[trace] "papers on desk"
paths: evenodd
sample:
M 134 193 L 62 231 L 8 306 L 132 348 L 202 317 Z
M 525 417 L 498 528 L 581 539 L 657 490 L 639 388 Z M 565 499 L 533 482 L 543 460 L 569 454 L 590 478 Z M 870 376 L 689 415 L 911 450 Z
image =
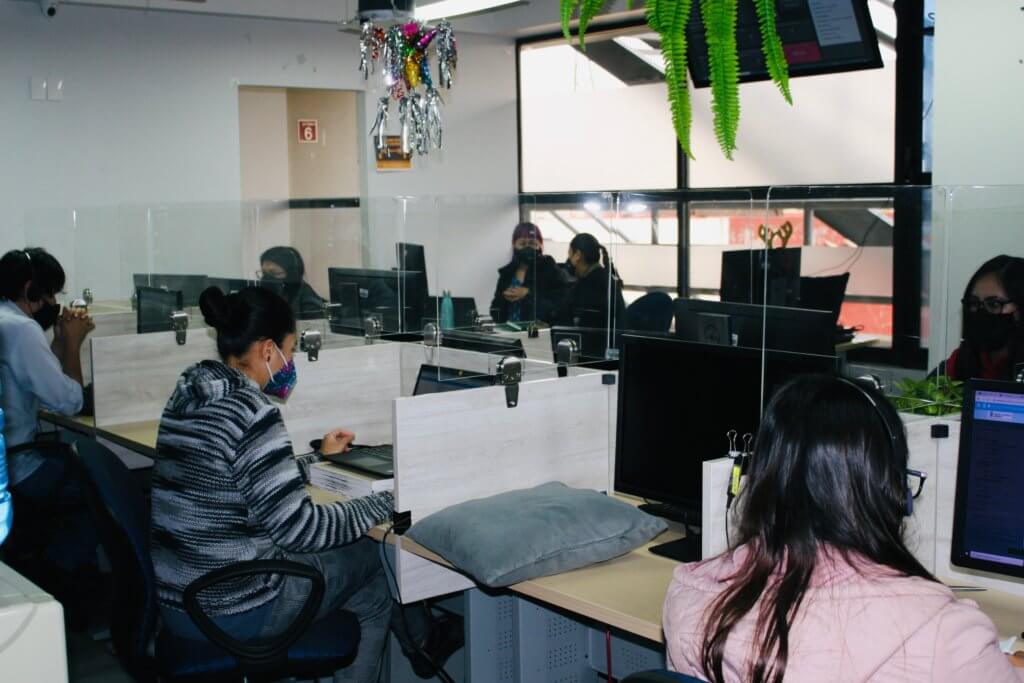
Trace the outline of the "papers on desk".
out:
M 324 462 L 315 464 L 310 467 L 310 484 L 315 487 L 351 498 L 364 496 L 385 491 L 392 491 L 394 487 L 394 478 L 375 478 L 370 475 L 345 468 L 339 465 Z

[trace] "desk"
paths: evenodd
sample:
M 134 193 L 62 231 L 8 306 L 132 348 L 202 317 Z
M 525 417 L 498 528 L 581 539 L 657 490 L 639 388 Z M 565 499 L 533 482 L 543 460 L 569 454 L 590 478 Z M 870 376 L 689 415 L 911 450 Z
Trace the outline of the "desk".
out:
M 61 428 L 83 434 L 92 435 L 95 430 L 95 421 L 94 417 L 81 415 L 71 416 L 62 415 L 45 411 L 40 411 L 39 416 L 41 420 L 55 425 Z
M 140 454 L 150 457 L 155 456 L 157 438 L 159 426 L 159 420 L 148 421 L 108 426 L 96 428 L 96 437 L 104 438 L 116 444 Z

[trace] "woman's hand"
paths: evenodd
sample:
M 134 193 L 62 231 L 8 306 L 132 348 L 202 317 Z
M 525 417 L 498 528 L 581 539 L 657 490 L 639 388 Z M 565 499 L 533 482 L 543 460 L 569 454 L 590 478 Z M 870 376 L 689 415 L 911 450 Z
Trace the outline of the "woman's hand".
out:
M 334 455 L 346 452 L 350 450 L 350 444 L 355 440 L 355 433 L 342 429 L 337 429 L 324 435 L 320 449 L 320 452 L 325 455 Z
M 528 288 L 520 286 L 506 289 L 503 294 L 504 298 L 511 303 L 518 301 L 526 297 L 529 292 Z

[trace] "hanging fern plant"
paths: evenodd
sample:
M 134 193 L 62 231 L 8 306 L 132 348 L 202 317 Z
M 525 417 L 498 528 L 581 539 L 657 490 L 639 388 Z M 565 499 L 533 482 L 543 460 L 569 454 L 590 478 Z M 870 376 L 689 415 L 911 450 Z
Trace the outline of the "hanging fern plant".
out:
M 712 95 L 715 134 L 723 154 L 731 160 L 736 147 L 736 138 L 740 116 L 739 83 L 739 65 L 736 35 L 738 0 L 698 0 L 705 30 Z M 690 142 L 692 116 L 687 77 L 687 48 L 686 29 L 694 0 L 646 0 L 646 15 L 648 24 L 660 37 L 673 125 L 681 148 L 689 158 L 693 158 Z M 767 71 L 786 101 L 792 105 L 787 62 L 776 24 L 775 0 L 753 0 L 757 14 Z M 606 0 L 560 0 L 562 30 L 567 40 L 572 41 L 571 24 L 574 17 L 578 18 L 578 32 L 581 49 L 585 49 L 585 33 L 590 23 L 604 7 Z M 627 0 L 627 9 L 632 9 L 632 0 Z

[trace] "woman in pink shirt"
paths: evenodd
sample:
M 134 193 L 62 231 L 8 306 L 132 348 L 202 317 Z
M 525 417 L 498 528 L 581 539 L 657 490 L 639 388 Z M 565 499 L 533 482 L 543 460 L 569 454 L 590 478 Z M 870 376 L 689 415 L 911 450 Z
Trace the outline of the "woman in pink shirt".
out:
M 710 560 L 678 566 L 662 611 L 669 668 L 713 682 L 800 683 L 882 681 L 1016 683 L 1024 679 L 1024 669 L 1015 668 L 999 648 L 994 625 L 971 601 L 959 600 L 915 559 L 902 540 L 903 525 L 908 504 L 907 447 L 901 420 L 881 394 L 848 380 L 825 376 L 804 376 L 787 383 L 770 402 L 761 426 L 747 482 L 735 504 L 739 505 L 732 550 Z

